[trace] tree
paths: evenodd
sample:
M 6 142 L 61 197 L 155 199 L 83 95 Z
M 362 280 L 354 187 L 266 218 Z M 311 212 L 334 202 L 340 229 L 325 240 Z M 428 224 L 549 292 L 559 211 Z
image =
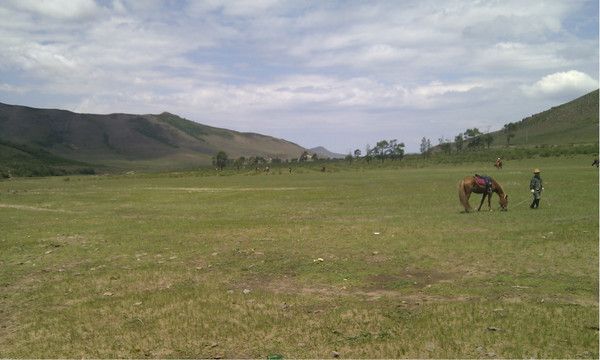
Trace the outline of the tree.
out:
M 358 159 L 361 155 L 361 150 L 359 149 L 355 149 L 354 152 L 354 157 L 356 157 Z
M 234 165 L 239 172 L 240 168 L 244 166 L 246 160 L 244 156 L 241 156 L 234 161 Z
M 423 137 L 421 141 L 420 150 L 421 154 L 429 154 L 430 151 L 432 147 L 430 139 Z
M 353 158 L 354 157 L 350 154 L 349 154 L 345 156 L 345 160 L 349 162 L 347 163 L 350 163 L 351 165 Z
M 396 139 L 394 139 L 389 141 L 389 144 L 387 153 L 389 157 L 393 160 L 400 160 L 403 158 L 404 154 L 404 150 L 405 144 L 403 143 L 398 143 Z
M 467 139 L 471 139 L 479 136 L 483 134 L 476 128 L 472 128 L 474 129 L 467 129 L 464 133 L 464 134 Z
M 441 151 L 447 154 L 451 154 L 452 147 L 449 139 L 446 139 L 442 137 L 438 139 L 439 146 Z
M 459 152 L 462 150 L 464 142 L 464 135 L 463 133 L 459 133 L 455 138 L 454 141 L 457 152 Z
M 314 153 L 311 157 L 312 160 L 314 161 L 318 160 L 318 156 L 317 153 Z
M 299 162 L 303 162 L 307 161 L 310 155 L 308 151 L 305 150 L 301 155 L 299 159 Z
M 467 144 L 468 147 L 471 148 L 479 147 L 483 145 L 482 136 L 475 136 L 477 137 L 470 138 L 469 142 Z
M 425 153 L 427 150 L 427 140 L 424 136 L 421 140 L 420 149 L 421 154 L 425 154 Z
M 515 132 L 518 124 L 510 122 L 512 123 L 505 124 L 503 130 L 506 136 L 506 145 L 509 146 L 510 144 L 510 140 L 515 136 Z
M 491 145 L 494 141 L 494 137 L 490 134 L 489 133 L 482 136 L 483 140 L 483 142 L 487 145 L 485 146 L 489 149 Z
M 478 147 L 483 145 L 482 136 L 483 134 L 476 128 L 472 128 L 474 129 L 466 129 L 464 133 L 464 138 L 468 141 L 467 146 L 470 148 Z
M 228 155 L 223 151 L 219 151 L 213 159 L 213 165 L 214 165 L 220 170 L 224 170 L 222 169 L 226 166 L 228 159 Z
M 370 146 L 370 144 L 367 144 L 365 148 L 365 156 L 364 158 L 368 165 L 370 163 L 373 158 L 373 151 Z
M 389 146 L 389 142 L 386 140 L 382 140 L 378 142 L 377 142 L 375 147 L 373 149 L 373 153 L 374 151 L 375 158 L 379 159 L 383 163 L 386 157 L 386 152 Z
M 263 165 L 267 163 L 267 160 L 264 158 L 260 156 L 255 156 L 248 158 L 247 163 L 249 164 L 256 167 Z

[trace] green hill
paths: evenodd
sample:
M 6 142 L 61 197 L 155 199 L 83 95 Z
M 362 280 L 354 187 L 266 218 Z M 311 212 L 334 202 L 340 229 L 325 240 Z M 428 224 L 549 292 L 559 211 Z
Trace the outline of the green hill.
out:
M 76 161 L 66 159 L 53 155 L 42 149 L 21 144 L 16 144 L 6 141 L 0 140 L 0 178 L 7 178 L 13 176 L 44 176 L 55 175 L 78 174 L 89 174 L 96 173 L 92 165 Z
M 301 146 L 287 141 L 259 134 L 238 132 L 204 125 L 167 113 L 156 115 L 113 114 L 107 115 L 81 114 L 63 110 L 49 109 L 39 109 L 0 103 L 0 141 L 12 144 L 1 147 L 0 166 L 8 167 L 8 159 L 13 159 L 20 153 L 22 162 L 39 163 L 46 163 L 47 159 L 39 154 L 45 153 L 67 164 L 73 161 L 77 164 L 88 163 L 123 169 L 169 170 L 189 168 L 204 165 L 209 165 L 213 156 L 220 150 L 225 151 L 231 158 L 257 156 L 286 159 L 298 158 L 304 150 Z M 26 147 L 32 151 L 26 154 L 14 147 Z
M 571 101 L 513 123 L 509 123 L 504 127 L 511 127 L 514 135 L 510 140 L 510 145 L 528 146 L 535 145 L 557 145 L 580 144 L 598 144 L 599 120 L 599 90 L 590 93 Z M 490 133 L 494 137 L 493 146 L 506 145 L 508 133 L 505 129 Z

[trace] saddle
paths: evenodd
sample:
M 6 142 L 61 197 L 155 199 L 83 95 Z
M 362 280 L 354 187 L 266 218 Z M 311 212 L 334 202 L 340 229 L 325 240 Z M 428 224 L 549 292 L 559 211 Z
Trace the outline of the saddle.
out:
M 488 176 L 475 174 L 475 179 L 478 186 L 485 188 L 486 192 L 491 193 L 492 191 L 492 181 L 491 177 Z

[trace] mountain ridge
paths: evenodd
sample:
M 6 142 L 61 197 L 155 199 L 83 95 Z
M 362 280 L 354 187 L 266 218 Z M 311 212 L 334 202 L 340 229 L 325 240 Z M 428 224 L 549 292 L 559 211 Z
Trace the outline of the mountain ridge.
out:
M 587 143 L 598 143 L 599 119 L 599 89 L 593 91 L 569 101 L 524 118 L 521 120 L 505 124 L 504 128 L 490 133 L 494 138 L 493 145 L 510 145 L 517 146 L 582 144 Z M 506 139 L 509 133 L 513 134 L 512 138 Z
M 0 139 L 41 149 L 64 159 L 117 167 L 180 168 L 209 165 L 213 156 L 219 151 L 225 151 L 231 158 L 255 156 L 286 159 L 298 158 L 305 149 L 299 145 L 289 141 L 257 133 L 245 133 L 227 129 L 214 127 L 195 122 L 167 112 L 141 115 L 136 114 L 114 113 L 104 115 L 79 113 L 57 109 L 43 109 L 0 103 Z
M 319 146 L 308 149 L 308 151 L 311 153 L 317 154 L 318 157 L 328 159 L 326 158 L 336 159 L 340 159 L 346 157 L 344 156 L 346 155 L 333 152 L 327 149 L 323 146 Z

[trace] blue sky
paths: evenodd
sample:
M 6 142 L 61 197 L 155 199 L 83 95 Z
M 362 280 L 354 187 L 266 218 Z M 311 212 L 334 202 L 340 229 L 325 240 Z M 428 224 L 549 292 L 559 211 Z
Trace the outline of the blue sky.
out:
M 204 124 L 237 130 L 257 132 L 290 140 L 308 148 L 320 145 L 344 154 L 382 139 L 397 139 L 406 144 L 408 151 L 417 152 L 422 137 L 430 138 L 434 144 L 474 126 L 488 132 L 598 88 L 598 1 L 590 1 L 280 1 L 268 0 L 222 1 L 28 0 L 0 1 L 0 102 L 38 107 L 59 108 L 88 113 L 156 113 L 168 111 Z

